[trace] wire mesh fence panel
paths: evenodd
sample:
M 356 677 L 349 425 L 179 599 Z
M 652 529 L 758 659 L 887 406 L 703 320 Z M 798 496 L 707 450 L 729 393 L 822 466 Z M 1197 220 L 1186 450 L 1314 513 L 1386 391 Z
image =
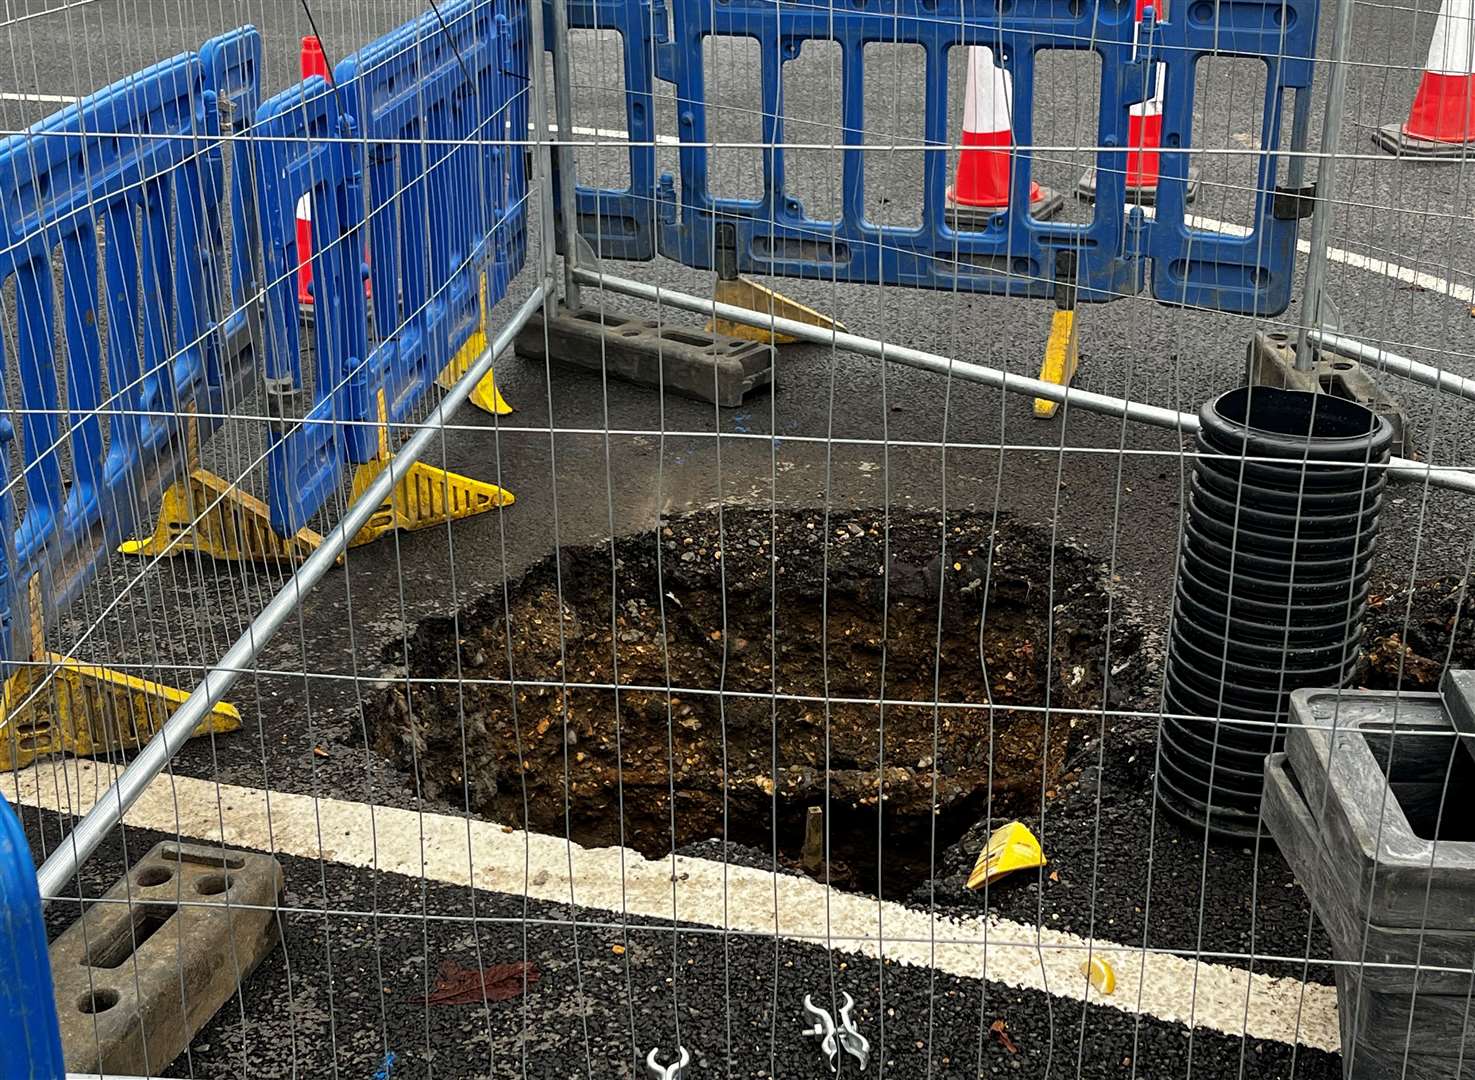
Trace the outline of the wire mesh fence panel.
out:
M 780 1076 L 1465 1077 L 1475 969 L 1475 822 L 1466 803 L 1475 717 L 1472 204 L 1475 60 L 1469 0 L 1405 3 L 866 0 L 47 1 L 0 10 L 0 443 L 3 794 L 21 826 L 0 828 L 0 893 L 14 925 L 0 959 L 18 1076 Z

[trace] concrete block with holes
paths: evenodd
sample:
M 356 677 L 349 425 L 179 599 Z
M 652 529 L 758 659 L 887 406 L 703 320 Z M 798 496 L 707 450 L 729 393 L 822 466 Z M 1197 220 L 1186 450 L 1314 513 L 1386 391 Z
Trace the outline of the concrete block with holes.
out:
M 283 881 L 281 866 L 270 856 L 200 845 L 165 842 L 151 850 L 53 942 L 49 952 L 67 1070 L 79 1073 L 158 1075 L 170 1064 L 280 940 L 276 908 Z

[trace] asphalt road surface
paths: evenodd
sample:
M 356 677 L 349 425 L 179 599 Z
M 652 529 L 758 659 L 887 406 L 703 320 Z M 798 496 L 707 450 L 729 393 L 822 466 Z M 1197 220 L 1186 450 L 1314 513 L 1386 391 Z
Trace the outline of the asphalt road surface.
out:
M 497 365 L 498 385 L 517 411 L 498 420 L 464 408 L 426 460 L 505 485 L 518 499 L 508 510 L 359 547 L 311 593 L 230 694 L 246 720 L 241 732 L 189 745 L 174 766 L 178 778 L 444 815 L 455 809 L 421 794 L 367 743 L 361 710 L 418 622 L 496 590 L 559 547 L 659 527 L 662 517 L 714 505 L 1001 510 L 1091 548 L 1151 637 L 1167 626 L 1186 469 L 1179 436 L 1075 410 L 1037 421 L 1027 399 L 818 346 L 788 345 L 778 353 L 775 390 L 729 411 L 510 356 Z M 801 1031 L 803 994 L 825 1001 L 851 991 L 877 1065 L 893 1076 L 1329 1077 L 1341 1074 L 1338 1056 L 1294 1033 L 1270 1039 L 1215 1030 L 1193 1020 L 1191 983 L 1176 1019 L 925 964 L 880 962 L 840 947 L 660 920 L 457 884 L 410 865 L 392 870 L 335 860 L 338 843 L 322 837 L 315 850 L 281 850 L 287 882 L 285 941 L 165 1074 L 202 1077 L 373 1076 L 390 1052 L 398 1076 L 642 1076 L 648 1048 L 689 1047 L 696 1076 L 823 1076 L 824 1060 Z M 1367 136 L 1405 112 L 1432 28 L 1432 12 L 1368 3 L 1357 8 L 1332 238 L 1329 286 L 1346 332 L 1475 377 L 1475 196 L 1471 165 L 1422 165 L 1380 157 Z M 1012 920 L 1103 940 L 1326 985 L 1326 945 L 1274 847 L 1216 849 L 1150 815 L 1108 837 L 1049 818 L 1040 823 L 1059 878 L 1022 881 L 997 901 Z M 263 31 L 268 89 L 296 80 L 298 39 L 316 24 L 334 61 L 419 12 L 419 1 L 30 0 L 6 8 L 0 66 L 0 121 L 15 131 L 75 98 L 243 22 Z M 290 575 L 185 557 L 147 566 L 115 558 L 55 633 L 61 649 L 190 688 Z M 1168 309 L 1139 297 L 1082 310 L 1080 387 L 1191 411 L 1238 380 L 1249 335 L 1293 325 L 1298 308 L 1265 320 Z M 1030 375 L 1037 371 L 1052 308 L 1045 302 L 796 281 L 773 284 L 867 336 Z M 1475 518 L 1470 497 L 1405 484 L 1387 502 L 1378 557 L 1380 583 L 1468 571 Z M 1253 150 L 1261 106 L 1254 65 L 1209 60 L 1199 73 L 1197 146 Z M 1037 140 L 1056 147 L 1093 144 L 1091 67 L 1077 57 L 1048 56 L 1035 108 Z M 1390 379 L 1406 404 L 1419 455 L 1438 464 L 1475 465 L 1475 416 L 1468 404 Z M 466 964 L 532 960 L 542 975 L 525 995 L 483 1007 L 418 1005 L 446 958 Z M 917 138 L 921 90 L 913 53 L 893 47 L 867 79 L 868 141 Z M 794 139 L 837 143 L 835 56 L 807 45 L 784 80 Z M 169 820 L 143 820 L 114 835 L 48 913 L 54 933 L 153 843 L 177 837 Z M 745 42 L 715 44 L 708 68 L 719 141 L 755 137 L 756 78 Z M 618 132 L 625 122 L 610 42 L 580 38 L 575 56 L 575 126 Z M 255 401 L 205 450 L 208 465 L 263 493 L 265 428 Z M 882 152 L 867 173 L 867 213 L 903 225 L 917 207 L 916 155 Z M 1251 155 L 1202 154 L 1201 216 L 1245 224 Z M 791 188 L 817 217 L 838 198 L 839 154 L 818 148 L 790 156 Z M 1149 856 L 1161 868 L 1149 896 L 1093 902 L 1092 875 Z M 757 173 L 754 151 L 721 147 L 712 154 L 714 190 L 750 195 Z M 21 810 L 38 859 L 61 843 L 72 816 L 29 804 Z M 711 277 L 661 260 L 611 271 L 702 294 Z M 619 184 L 622 153 L 610 135 L 578 156 L 583 174 Z M 1090 154 L 1042 153 L 1036 177 L 1068 193 Z M 209 785 L 188 787 L 194 814 L 217 812 Z M 45 806 L 76 807 L 79 794 L 59 781 Z M 951 71 L 952 116 L 960 117 L 962 70 Z M 1321 67 L 1312 107 L 1319 128 L 1327 70 Z M 770 866 L 767 853 L 732 852 L 732 862 Z M 1333 5 L 1322 13 L 1321 56 L 1327 56 Z M 675 133 L 668 96 L 658 107 L 663 133 Z M 608 307 L 641 312 L 642 305 L 608 294 Z M 720 843 L 691 853 L 722 859 Z

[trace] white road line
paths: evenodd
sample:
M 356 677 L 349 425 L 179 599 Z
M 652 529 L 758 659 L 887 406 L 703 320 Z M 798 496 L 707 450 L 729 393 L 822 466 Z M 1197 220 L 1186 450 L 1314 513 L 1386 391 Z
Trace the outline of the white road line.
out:
M 836 949 L 1062 996 L 1086 1000 L 1126 1012 L 1222 1032 L 1334 1051 L 1339 1047 L 1335 988 L 1249 973 L 1243 969 L 1138 949 L 996 918 L 952 919 L 829 889 L 820 882 L 691 858 L 671 860 L 651 861 L 630 850 L 573 846 L 558 838 L 509 830 L 489 822 L 240 787 L 191 778 L 160 776 L 126 815 L 125 824 L 195 839 L 390 872 L 464 887 L 472 866 L 474 887 L 556 903 L 569 903 L 645 919 L 687 922 L 813 944 L 837 937 Z M 3 794 L 26 805 L 80 815 L 105 793 L 116 769 L 103 763 L 78 760 L 34 766 L 7 777 Z M 1091 988 L 1079 970 L 1088 950 L 1111 961 L 1118 978 L 1115 994 L 1104 998 Z
M 80 100 L 78 97 L 69 95 L 58 95 L 16 92 L 0 92 L 0 100 L 30 103 L 57 104 L 72 104 Z

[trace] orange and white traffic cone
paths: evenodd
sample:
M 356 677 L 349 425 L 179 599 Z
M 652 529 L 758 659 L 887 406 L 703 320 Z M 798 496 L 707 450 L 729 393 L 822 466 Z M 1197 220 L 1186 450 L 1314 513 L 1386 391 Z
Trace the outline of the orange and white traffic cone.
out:
M 300 310 L 310 314 L 313 306 L 311 257 L 312 247 L 312 206 L 310 194 L 305 194 L 299 199 L 295 209 L 297 246 L 299 259 L 297 278 L 297 296 Z M 314 76 L 320 76 L 331 84 L 331 76 L 320 40 L 315 35 L 302 37 L 300 55 L 300 66 L 301 76 L 304 81 Z
M 961 149 L 955 184 L 946 189 L 947 212 L 962 228 L 981 224 L 1009 206 L 1012 172 L 1018 160 L 1013 151 L 1011 124 L 1012 80 L 1008 72 L 995 63 L 992 50 L 985 46 L 970 46 Z M 1063 197 L 1031 180 L 1030 187 L 1030 214 L 1040 220 L 1055 215 L 1063 205 Z
M 1475 0 L 1443 0 L 1433 31 L 1426 64 L 1407 122 L 1382 126 L 1373 136 L 1375 144 L 1392 154 L 1451 159 L 1475 154 L 1475 31 Z
M 1126 198 L 1129 203 L 1148 206 L 1155 205 L 1160 175 L 1160 152 L 1166 66 L 1160 62 L 1155 64 L 1153 93 L 1147 101 L 1130 106 L 1128 118 L 1128 146 L 1126 176 Z M 1094 200 L 1096 193 L 1096 171 L 1093 167 L 1084 174 L 1077 188 L 1078 195 L 1089 201 Z M 1191 203 L 1197 194 L 1198 170 L 1189 167 L 1184 201 Z M 1162 0 L 1137 0 L 1136 18 L 1139 28 L 1146 7 L 1152 6 L 1162 15 Z

